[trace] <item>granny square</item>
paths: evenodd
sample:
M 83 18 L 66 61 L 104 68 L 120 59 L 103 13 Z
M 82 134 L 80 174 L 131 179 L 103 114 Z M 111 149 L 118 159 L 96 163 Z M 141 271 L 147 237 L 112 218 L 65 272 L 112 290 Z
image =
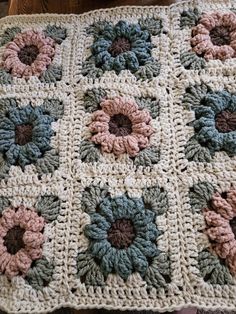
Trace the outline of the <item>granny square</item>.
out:
M 70 63 L 71 62 L 70 55 L 72 53 L 73 37 L 72 17 L 63 18 L 59 20 L 56 15 L 51 15 L 49 21 L 46 16 L 41 15 L 36 18 L 32 16 L 27 16 L 27 18 L 17 17 L 13 17 L 5 21 L 0 27 L 0 61 L 1 65 L 0 74 L 0 85 L 31 85 L 60 84 L 71 82 L 72 74 Z
M 41 15 L 6 17 L 0 20 L 0 309 L 9 313 L 34 314 L 50 312 L 63 306 L 78 309 L 102 308 L 124 310 L 148 310 L 168 312 L 188 307 L 210 310 L 236 310 L 236 66 L 236 2 L 219 0 L 211 1 L 183 1 L 169 7 L 127 7 L 99 10 L 79 15 Z

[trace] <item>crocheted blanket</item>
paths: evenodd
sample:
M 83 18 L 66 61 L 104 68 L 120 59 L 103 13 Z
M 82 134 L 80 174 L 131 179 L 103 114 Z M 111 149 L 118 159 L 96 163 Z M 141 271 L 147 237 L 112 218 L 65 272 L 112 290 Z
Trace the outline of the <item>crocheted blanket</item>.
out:
M 207 309 L 236 310 L 236 58 L 236 2 L 229 0 L 184 2 L 168 7 L 125 7 L 95 11 L 81 15 L 41 15 L 6 17 L 0 23 L 0 308 L 11 313 L 42 313 L 64 306 L 83 308 L 131 309 L 169 311 L 189 306 Z

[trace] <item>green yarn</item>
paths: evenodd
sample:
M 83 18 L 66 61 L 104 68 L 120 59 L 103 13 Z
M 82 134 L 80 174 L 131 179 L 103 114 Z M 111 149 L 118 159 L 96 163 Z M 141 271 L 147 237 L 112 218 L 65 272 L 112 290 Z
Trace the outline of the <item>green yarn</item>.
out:
M 204 281 L 208 282 L 212 284 L 224 285 L 227 284 L 233 284 L 233 279 L 227 267 L 224 265 L 222 263 L 218 258 L 207 250 L 204 250 L 198 254 L 198 264 L 201 276 L 203 277 Z
M 147 30 L 150 34 L 154 36 L 159 35 L 162 33 L 163 27 L 163 23 L 161 19 L 155 18 L 147 18 L 145 19 L 139 19 L 139 21 L 138 22 L 141 27 L 142 30 Z
M 10 74 L 3 69 L 0 69 L 0 84 L 4 85 L 11 84 L 12 82 L 12 78 Z
M 97 208 L 100 203 L 108 194 L 108 190 L 107 186 L 103 186 L 102 188 L 98 186 L 96 186 L 90 185 L 90 186 L 86 188 L 82 195 L 81 206 L 81 207 L 83 211 L 88 213 L 89 214 L 95 213 Z
M 0 216 L 4 210 L 5 209 L 10 206 L 10 202 L 8 198 L 3 196 L 0 196 Z
M 83 252 L 78 254 L 77 261 L 77 267 L 78 271 L 77 275 L 81 280 L 81 276 L 84 279 L 83 282 L 86 285 L 99 286 L 103 286 L 105 285 L 104 276 L 101 271 L 99 265 L 97 265 L 92 256 L 85 252 Z
M 91 113 L 99 109 L 100 109 L 100 104 L 102 100 L 106 97 L 106 92 L 104 89 L 100 88 L 94 88 L 94 89 L 86 91 L 86 92 L 83 98 L 83 105 L 86 111 L 90 113 Z
M 189 51 L 187 52 L 181 52 L 180 57 L 180 61 L 182 65 L 183 65 L 185 69 L 196 70 L 200 70 L 206 67 L 206 62 L 204 58 L 200 57 L 193 52 Z
M 48 262 L 46 258 L 41 258 L 43 259 L 39 259 L 34 262 L 34 266 L 30 268 L 26 275 L 25 279 L 34 289 L 39 290 L 43 290 L 44 287 L 48 286 L 48 285 L 52 279 L 54 268 L 53 264 L 50 262 Z
M 199 162 L 210 162 L 212 159 L 213 154 L 212 153 L 208 148 L 203 146 L 196 140 L 195 136 L 193 136 L 187 143 L 185 147 L 185 154 L 186 158 L 190 161 Z
M 167 283 L 171 281 L 170 278 L 170 261 L 168 257 L 165 253 L 161 253 L 156 257 L 155 257 L 145 273 L 144 279 L 149 287 L 154 287 L 157 289 L 164 287 L 166 287 Z
M 99 161 L 100 157 L 100 151 L 98 147 L 92 142 L 88 140 L 85 140 L 81 142 L 80 149 L 80 159 L 84 162 L 89 163 L 93 163 Z
M 7 28 L 3 34 L 2 36 L 1 34 L 0 46 L 2 46 L 8 43 L 13 40 L 16 35 L 21 32 L 21 29 L 18 27 L 13 27 L 11 28 Z
M 97 67 L 96 68 L 95 62 L 95 58 L 93 57 L 91 57 L 85 61 L 82 66 L 82 70 L 81 71 L 83 76 L 87 76 L 93 79 L 100 78 L 103 74 L 103 70 Z
M 45 114 L 49 114 L 51 116 L 56 120 L 57 120 L 63 117 L 64 111 L 64 106 L 63 102 L 57 99 L 46 99 L 41 107 L 43 110 Z
M 39 175 L 48 174 L 48 173 L 52 173 L 57 169 L 59 168 L 59 156 L 58 152 L 54 149 L 50 149 L 52 150 L 45 152 L 42 158 L 37 159 L 35 166 Z
M 9 171 L 10 167 L 10 164 L 6 161 L 1 153 L 0 154 L 0 179 L 6 179 L 8 176 Z
M 157 186 L 153 187 L 147 188 L 143 190 L 143 200 L 145 204 L 146 207 L 153 211 L 158 215 L 162 215 L 167 211 L 169 206 L 168 203 L 168 199 L 167 192 L 161 188 L 160 188 Z
M 0 101 L 0 118 L 5 116 L 6 114 L 9 110 L 9 109 L 13 109 L 17 107 L 17 100 L 14 98 L 1 98 Z
M 149 61 L 144 65 L 139 67 L 137 71 L 133 74 L 135 75 L 137 79 L 144 80 L 150 80 L 156 77 L 160 74 L 160 70 L 161 66 L 158 61 Z
M 216 189 L 214 185 L 209 182 L 201 182 L 197 184 L 196 184 L 191 187 L 189 192 L 190 204 L 193 211 L 194 212 L 201 212 L 203 208 L 207 207 L 210 200 Z
M 67 33 L 66 29 L 55 25 L 48 25 L 45 31 L 44 31 L 46 35 L 50 37 L 56 41 L 56 43 L 61 44 L 66 37 L 67 37 Z
M 102 33 L 103 33 L 106 28 L 111 27 L 112 27 L 112 23 L 111 22 L 103 21 L 100 21 L 96 22 L 92 25 L 87 28 L 86 31 L 89 34 L 94 36 L 96 40 L 98 38 L 99 38 Z
M 180 21 L 180 28 L 182 29 L 186 27 L 192 27 L 196 25 L 200 16 L 200 14 L 197 8 L 193 8 L 195 9 L 190 9 L 182 12 L 181 14 Z
M 50 65 L 47 69 L 47 70 L 43 72 L 39 79 L 43 83 L 54 83 L 61 80 L 62 76 L 62 67 L 58 65 Z
M 60 210 L 61 203 L 58 197 L 53 195 L 49 195 L 51 196 L 41 196 L 36 205 L 37 212 L 41 214 L 42 218 L 43 216 L 47 222 L 51 222 L 55 220 L 59 214 Z
M 156 98 L 152 98 L 146 97 L 148 98 L 142 97 L 136 97 L 135 100 L 138 105 L 140 109 L 144 109 L 148 110 L 152 118 L 154 119 L 158 117 L 160 112 L 160 106 L 159 102 Z
M 193 109 L 197 106 L 203 105 L 202 104 L 202 99 L 206 96 L 208 92 L 211 92 L 211 89 L 205 84 L 203 83 L 199 85 L 198 84 L 194 85 L 189 85 L 191 86 L 187 87 L 185 93 L 183 97 L 183 105 L 189 110 Z
M 140 151 L 134 159 L 134 165 L 138 166 L 149 167 L 153 166 L 153 165 L 158 163 L 160 160 L 160 152 L 158 148 L 156 147 L 149 147 L 151 148 L 147 148 Z

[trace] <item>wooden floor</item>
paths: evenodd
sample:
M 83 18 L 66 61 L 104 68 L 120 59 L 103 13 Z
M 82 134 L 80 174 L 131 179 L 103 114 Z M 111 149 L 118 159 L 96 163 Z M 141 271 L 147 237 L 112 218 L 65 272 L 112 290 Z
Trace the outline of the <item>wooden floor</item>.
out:
M 41 13 L 73 13 L 77 14 L 100 8 L 106 8 L 125 5 L 169 5 L 175 2 L 174 0 L 9 0 L 8 13 L 10 15 L 26 14 Z M 128 314 L 134 313 L 141 314 L 152 313 L 150 312 L 131 312 L 127 311 L 123 312 L 116 311 L 94 310 L 82 310 L 78 311 L 71 309 L 61 309 L 52 313 L 55 314 L 118 314 L 116 313 L 124 314 Z M 0 0 L 0 4 L 5 1 L 4 0 Z M 4 314 L 4 313 L 0 311 L 0 314 Z M 4 15 L 3 11 L 1 15 Z M 1 5 L 0 8 L 1 11 Z
M 22 14 L 43 13 L 47 12 L 52 13 L 76 13 L 76 14 L 100 8 L 105 8 L 118 6 L 125 5 L 169 5 L 175 2 L 174 0 L 9 0 L 9 14 Z

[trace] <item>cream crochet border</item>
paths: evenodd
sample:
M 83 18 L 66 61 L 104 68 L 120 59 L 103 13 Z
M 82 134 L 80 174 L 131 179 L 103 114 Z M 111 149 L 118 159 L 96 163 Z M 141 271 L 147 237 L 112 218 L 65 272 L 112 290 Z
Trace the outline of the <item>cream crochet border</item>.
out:
M 190 164 L 184 159 L 182 147 L 186 141 L 186 123 L 188 116 L 180 106 L 182 91 L 190 81 L 209 81 L 215 88 L 225 83 L 236 89 L 236 80 L 233 76 L 236 63 L 230 61 L 221 69 L 218 64 L 213 64 L 199 73 L 195 71 L 186 71 L 179 62 L 179 49 L 180 43 L 186 44 L 189 34 L 183 30 L 179 30 L 179 15 L 185 9 L 199 7 L 206 11 L 231 7 L 236 5 L 236 1 L 212 0 L 211 2 L 199 1 L 186 1 L 166 7 L 123 7 L 98 10 L 80 15 L 59 15 L 53 14 L 7 17 L 0 20 L 0 34 L 5 28 L 17 25 L 24 28 L 31 27 L 42 27 L 49 23 L 62 25 L 68 29 L 68 37 L 62 47 L 57 61 L 63 66 L 63 79 L 57 85 L 40 83 L 33 80 L 27 83 L 18 81 L 10 86 L 0 86 L 0 97 L 16 95 L 22 99 L 36 99 L 58 94 L 68 106 L 60 123 L 60 134 L 55 142 L 60 152 L 60 168 L 52 175 L 46 175 L 39 179 L 33 168 L 29 168 L 28 172 L 23 173 L 15 167 L 7 181 L 0 181 L 0 194 L 27 203 L 39 195 L 52 191 L 59 195 L 62 201 L 62 210 L 59 218 L 51 232 L 53 240 L 48 254 L 55 254 L 55 272 L 52 282 L 43 292 L 37 292 L 29 286 L 24 285 L 24 280 L 17 278 L 10 285 L 4 276 L 0 277 L 0 308 L 10 313 L 45 313 L 61 307 L 71 307 L 77 309 L 101 308 L 129 310 L 155 310 L 161 312 L 170 311 L 192 306 L 204 309 L 236 310 L 236 286 L 211 286 L 199 278 L 195 258 L 202 240 L 192 232 L 202 224 L 198 217 L 189 211 L 187 190 L 194 182 L 198 182 L 207 178 L 221 186 L 230 182 L 236 186 L 235 160 L 226 161 L 222 158 L 209 165 Z M 81 192 L 91 181 L 98 184 L 107 183 L 113 196 L 125 191 L 131 196 L 140 196 L 142 187 L 157 184 L 165 188 L 168 194 L 170 209 L 164 218 L 159 222 L 166 232 L 159 244 L 161 248 L 169 250 L 171 258 L 171 281 L 167 292 L 163 291 L 157 296 L 154 290 L 148 295 L 145 287 L 140 286 L 140 279 L 134 276 L 129 285 L 125 286 L 120 282 L 110 281 L 105 288 L 85 288 L 76 277 L 76 267 L 75 263 L 78 247 L 86 247 L 86 240 L 82 233 L 82 228 L 88 221 L 88 217 L 79 209 Z M 162 154 L 165 163 L 160 162 L 152 171 L 137 171 L 124 164 L 115 165 L 111 159 L 108 165 L 104 163 L 99 166 L 85 166 L 76 157 L 75 147 L 80 142 L 82 130 L 78 128 L 78 122 L 82 123 L 80 102 L 82 93 L 91 86 L 104 87 L 113 93 L 121 92 L 131 95 L 141 94 L 157 95 L 166 107 L 163 114 L 162 129 L 167 128 Z M 170 34 L 161 36 L 160 43 L 161 49 L 155 49 L 154 54 L 160 61 L 162 68 L 160 75 L 149 83 L 140 83 L 130 76 L 123 78 L 108 73 L 101 79 L 93 80 L 81 77 L 81 61 L 85 59 L 84 41 L 87 40 L 84 28 L 97 20 L 120 20 L 136 21 L 140 16 L 157 15 L 163 19 L 165 28 Z M 232 75 L 222 83 L 221 76 L 232 67 Z M 165 87 L 169 87 L 170 95 L 165 92 Z M 172 146 L 174 153 L 168 152 Z

